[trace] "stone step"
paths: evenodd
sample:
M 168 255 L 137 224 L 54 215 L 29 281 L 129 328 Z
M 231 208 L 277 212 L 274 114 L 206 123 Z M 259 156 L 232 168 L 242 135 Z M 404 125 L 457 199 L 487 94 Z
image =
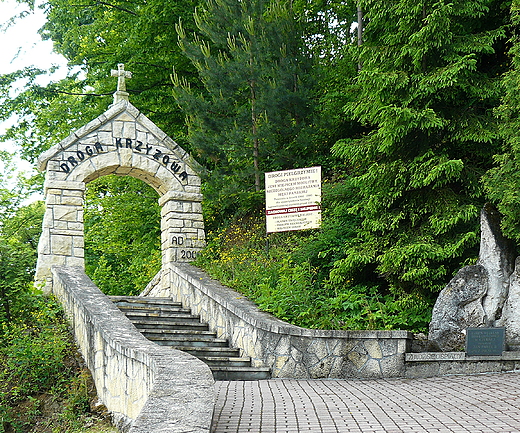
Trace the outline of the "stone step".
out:
M 110 296 L 109 298 L 118 305 L 134 305 L 147 306 L 152 305 L 164 306 L 183 307 L 182 303 L 174 301 L 170 298 L 147 297 L 133 296 Z
M 140 331 L 144 336 L 150 339 L 157 337 L 163 336 L 174 339 L 177 337 L 192 336 L 202 339 L 212 339 L 217 337 L 215 332 L 201 330 L 181 329 L 155 329 L 147 329 Z
M 240 350 L 228 347 L 203 347 L 192 345 L 169 345 L 167 346 L 175 349 L 184 351 L 193 355 L 198 358 L 211 357 L 224 357 L 235 358 L 240 357 Z M 159 343 L 157 344 L 164 345 Z
M 200 359 L 210 366 L 210 368 L 217 367 L 233 366 L 236 367 L 251 367 L 251 359 L 248 357 L 230 357 L 210 356 L 207 356 L 198 358 Z
M 135 311 L 127 312 L 123 311 L 126 315 L 131 321 L 136 320 L 147 320 L 151 322 L 161 321 L 164 322 L 187 322 L 191 321 L 196 322 L 200 322 L 200 316 L 191 314 L 191 312 L 185 313 L 181 313 L 161 312 L 157 313 L 141 312 L 133 312 Z
M 183 346 L 190 347 L 188 346 L 207 347 L 229 347 L 228 340 L 224 339 L 220 339 L 214 338 L 210 339 L 204 338 L 200 338 L 195 335 L 188 336 L 179 336 L 175 337 L 169 336 L 148 336 L 147 338 L 152 341 L 160 345 L 167 346 Z
M 207 324 L 201 323 L 198 315 L 191 314 L 191 310 L 183 307 L 169 298 L 117 297 L 112 296 L 112 300 L 125 314 L 145 337 L 157 344 L 184 351 L 197 357 L 207 364 L 212 371 L 215 380 L 258 380 L 270 378 L 270 370 L 266 368 L 251 367 L 251 358 L 245 357 L 240 357 L 240 349 L 230 348 L 227 340 L 217 338 L 215 332 L 210 332 Z
M 172 330 L 184 330 L 205 331 L 209 331 L 209 326 L 205 323 L 190 321 L 192 322 L 182 321 L 177 322 L 169 321 L 163 321 L 159 320 L 153 321 L 137 319 L 135 320 L 131 320 L 134 325 L 139 329 L 147 330 L 151 329 Z
M 171 313 L 176 314 L 191 314 L 191 309 L 185 308 L 178 306 L 167 306 L 163 307 L 159 305 L 135 305 L 127 304 L 119 305 L 121 304 L 116 304 L 120 310 L 126 313 L 143 313 L 159 315 L 166 315 Z
M 215 380 L 230 381 L 239 381 L 262 380 L 268 379 L 271 377 L 269 368 L 255 367 L 215 367 L 211 369 Z

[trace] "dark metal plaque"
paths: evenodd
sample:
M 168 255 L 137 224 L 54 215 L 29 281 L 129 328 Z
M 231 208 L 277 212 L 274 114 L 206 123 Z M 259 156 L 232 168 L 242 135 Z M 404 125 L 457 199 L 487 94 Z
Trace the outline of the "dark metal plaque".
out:
M 505 327 L 497 327 L 495 328 L 467 328 L 466 339 L 466 354 L 469 356 L 501 356 L 505 346 Z

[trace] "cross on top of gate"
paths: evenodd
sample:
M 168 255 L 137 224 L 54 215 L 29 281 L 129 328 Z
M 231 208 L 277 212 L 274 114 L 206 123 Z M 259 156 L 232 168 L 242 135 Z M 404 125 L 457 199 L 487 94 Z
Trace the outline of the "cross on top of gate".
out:
M 124 64 L 120 63 L 117 70 L 111 70 L 111 76 L 118 77 L 117 91 L 114 94 L 114 105 L 122 100 L 128 101 L 129 94 L 126 90 L 126 78 L 130 79 L 132 76 L 132 72 L 124 70 Z

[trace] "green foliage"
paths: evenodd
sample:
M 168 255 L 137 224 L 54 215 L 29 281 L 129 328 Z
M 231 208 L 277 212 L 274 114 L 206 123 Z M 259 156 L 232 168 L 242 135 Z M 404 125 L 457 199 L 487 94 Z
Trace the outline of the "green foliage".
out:
M 203 186 L 206 226 L 215 232 L 200 261 L 218 277 L 282 318 L 307 326 L 319 327 L 424 329 L 435 294 L 458 268 L 477 255 L 479 209 L 490 198 L 505 216 L 504 229 L 511 238 L 520 241 L 519 151 L 519 0 L 464 0 L 454 3 L 433 0 L 290 2 L 283 0 L 219 0 L 171 2 L 151 0 L 144 3 L 49 0 L 44 6 L 49 20 L 41 31 L 67 58 L 72 69 L 67 79 L 41 86 L 39 76 L 44 72 L 31 67 L 0 77 L 0 120 L 17 114 L 19 121 L 4 135 L 21 145 L 23 157 L 33 162 L 40 153 L 107 108 L 116 84 L 109 71 L 122 61 L 135 74 L 128 84 L 132 102 L 159 126 L 194 153 L 207 169 Z M 160 267 L 157 194 L 132 181 L 108 178 L 90 183 L 85 216 L 87 272 L 108 294 L 138 293 Z M 266 255 L 261 228 L 222 228 L 239 217 L 257 215 L 263 201 L 261 172 L 321 164 L 327 177 L 335 181 L 324 184 L 323 227 L 317 231 L 271 235 L 270 256 Z M 0 304 L 0 321 L 22 311 L 27 281 L 34 268 L 36 225 L 25 233 L 17 231 L 25 211 L 36 222 L 41 208 L 18 210 L 23 197 L 0 182 L 0 286 L 4 292 Z M 361 47 L 351 33 L 358 6 L 363 10 L 365 28 Z M 23 92 L 12 91 L 19 82 L 26 82 Z
M 64 420 L 68 421 L 68 423 L 74 425 L 74 421 L 88 413 L 90 410 L 91 392 L 90 388 L 92 379 L 87 369 L 82 369 L 67 382 L 64 409 L 61 415 Z
M 501 103 L 496 112 L 500 120 L 500 133 L 504 143 L 501 153 L 495 156 L 496 166 L 490 170 L 484 180 L 487 194 L 503 215 L 503 229 L 505 234 L 518 243 L 520 239 L 520 178 L 519 174 L 520 148 L 520 140 L 518 132 L 520 125 L 520 34 L 517 29 L 520 22 L 520 2 L 516 0 L 512 2 L 511 11 L 513 27 L 514 32 L 511 36 L 509 54 L 512 66 L 503 78 L 504 92 Z
M 71 339 L 65 324 L 61 318 L 61 310 L 55 302 L 49 302 L 39 293 L 31 293 L 25 300 L 25 309 L 23 317 L 17 316 L 16 321 L 11 323 L 1 323 L 0 346 L 0 412 L 0 432 L 9 426 L 16 432 L 26 431 L 39 414 L 39 404 L 36 395 L 42 393 L 49 392 L 60 385 L 70 373 L 64 363 L 64 355 L 69 350 Z M 18 411 L 18 405 L 25 400 L 30 401 L 23 411 Z
M 13 318 L 22 314 L 27 290 L 33 279 L 36 261 L 37 245 L 41 230 L 44 209 L 42 202 L 36 202 L 27 206 L 11 210 L 10 217 L 0 223 L 0 322 L 9 322 Z
M 22 433 L 35 431 L 36 425 L 42 431 L 63 432 L 81 431 L 86 419 L 91 417 L 89 403 L 94 391 L 91 380 L 87 380 L 88 373 L 77 363 L 79 358 L 63 316 L 61 309 L 55 301 L 44 296 L 33 287 L 33 278 L 37 255 L 37 245 L 41 230 L 44 208 L 42 201 L 23 206 L 22 201 L 31 192 L 31 183 L 20 177 L 12 188 L 13 178 L 8 185 L 10 169 L 4 165 L 4 175 L 0 181 L 0 433 Z M 91 423 L 98 424 L 95 418 Z
M 4 395 L 7 401 L 15 402 L 19 397 L 42 390 L 48 390 L 66 374 L 64 370 L 63 355 L 71 341 L 64 321 L 57 318 L 62 314 L 59 306 L 55 303 L 49 303 L 39 294 L 34 294 L 28 298 L 32 302 L 26 305 L 27 311 L 25 315 L 26 320 L 22 322 L 17 317 L 17 322 L 11 326 L 5 325 L 2 337 L 3 363 L 9 376 L 1 381 L 9 386 L 8 395 Z M 55 324 L 59 321 L 60 325 Z
M 85 200 L 85 260 L 87 273 L 105 294 L 118 295 L 139 294 L 160 269 L 161 262 L 160 251 L 160 210 L 158 202 L 158 194 L 150 187 L 138 179 L 113 175 L 100 178 L 88 184 Z
M 162 129 L 185 145 L 184 115 L 176 109 L 171 93 L 172 84 L 170 78 L 172 64 L 187 76 L 195 74 L 191 65 L 178 48 L 175 26 L 181 18 L 188 31 L 194 28 L 193 12 L 197 4 L 196 0 L 169 2 L 158 0 L 134 3 L 125 1 L 103 2 L 92 3 L 88 1 L 50 0 L 41 5 L 47 15 L 47 22 L 39 31 L 44 39 L 51 39 L 57 52 L 65 56 L 68 62 L 69 75 L 64 79 L 46 84 L 49 80 L 41 78 L 49 72 L 32 67 L 0 76 L 0 119 L 4 120 L 17 115 L 17 122 L 4 134 L 4 139 L 10 138 L 21 146 L 24 158 L 34 162 L 41 152 L 62 140 L 74 130 L 106 111 L 116 87 L 116 82 L 109 72 L 120 63 L 126 63 L 126 69 L 133 72 L 133 78 L 128 81 L 127 88 L 135 105 Z M 33 1 L 24 1 L 30 8 L 34 7 Z M 24 90 L 17 92 L 12 89 L 18 86 Z
M 20 153 L 23 158 L 33 163 L 41 153 L 60 141 L 83 124 L 99 115 L 106 107 L 99 98 L 94 98 L 90 96 L 82 96 L 85 92 L 85 84 L 78 77 L 77 73 L 65 80 L 45 86 L 39 84 L 47 71 L 30 67 L 0 77 L 0 120 L 6 120 L 14 116 L 19 120 L 0 137 L 3 141 L 12 140 L 20 146 Z M 12 88 L 21 81 L 27 82 L 23 91 L 14 93 Z M 44 180 L 40 178 L 41 185 Z
M 45 296 L 31 288 L 24 298 L 24 310 L 18 313 L 10 323 L 0 321 L 0 432 L 23 433 L 36 431 L 63 432 L 81 432 L 86 421 L 90 419 L 90 423 L 97 423 L 90 412 L 90 402 L 95 392 L 89 372 L 77 362 L 79 358 L 61 308 L 54 299 Z
M 271 234 L 267 252 L 262 219 L 240 221 L 217 233 L 210 233 L 207 247 L 199 256 L 196 262 L 215 278 L 253 300 L 261 309 L 295 325 L 311 328 L 328 329 L 404 329 L 415 331 L 425 331 L 431 318 L 431 309 L 435 299 L 417 293 L 389 292 L 382 281 L 367 282 L 366 275 L 360 272 L 353 279 L 337 281 L 333 278 L 337 261 L 344 257 L 343 245 L 348 242 L 356 228 L 357 218 L 343 214 L 344 207 L 340 205 L 333 207 L 334 197 L 346 194 L 344 184 L 337 184 L 326 189 L 325 201 L 336 211 L 323 214 L 323 229 L 300 232 Z
M 336 263 L 333 278 L 339 282 L 350 278 L 362 267 L 382 276 L 392 291 L 428 294 L 439 290 L 467 258 L 476 254 L 475 247 L 478 241 L 478 213 L 485 200 L 479 180 L 489 167 L 499 139 L 493 112 L 502 92 L 497 75 L 504 72 L 506 59 L 504 51 L 508 16 L 505 2 L 481 1 L 463 1 L 456 4 L 433 1 L 414 3 L 407 0 L 388 3 L 369 0 L 360 2 L 366 14 L 364 41 L 359 53 L 359 63 L 363 66 L 350 91 L 356 94 L 344 107 L 345 113 L 362 124 L 365 130 L 354 137 L 339 140 L 332 150 L 351 167 L 352 182 L 359 193 L 358 201 L 348 210 L 362 220 L 359 232 L 345 247 L 345 257 Z
M 181 48 L 196 68 L 203 89 L 194 88 L 176 67 L 173 77 L 175 99 L 187 116 L 188 138 L 196 153 L 207 169 L 205 195 L 209 201 L 218 203 L 234 214 L 253 202 L 246 199 L 262 189 L 263 171 L 294 167 L 309 160 L 315 149 L 310 141 L 305 129 L 309 122 L 310 108 L 309 58 L 305 54 L 302 36 L 303 28 L 290 3 L 282 0 L 255 0 L 237 3 L 233 0 L 207 0 L 194 16 L 200 35 L 190 36 L 183 25 L 178 27 Z

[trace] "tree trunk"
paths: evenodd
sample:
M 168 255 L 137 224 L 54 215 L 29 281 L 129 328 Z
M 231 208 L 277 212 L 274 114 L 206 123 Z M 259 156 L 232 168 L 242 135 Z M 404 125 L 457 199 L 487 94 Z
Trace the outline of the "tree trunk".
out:
M 360 6 L 358 6 L 357 9 L 357 20 L 358 24 L 357 31 L 357 42 L 358 46 L 361 46 L 363 42 L 363 12 Z
M 256 101 L 255 80 L 251 79 L 250 83 L 251 107 L 252 134 L 253 138 L 253 156 L 254 172 L 255 190 L 256 192 L 260 191 L 260 182 L 259 159 L 259 141 L 257 127 L 258 117 L 256 111 Z M 253 78 L 253 56 L 251 52 L 250 62 L 251 76 Z
M 357 31 L 357 44 L 359 48 L 363 43 L 363 12 L 361 7 L 357 5 L 357 24 L 358 22 Z M 362 68 L 362 63 L 360 60 L 358 63 L 358 70 L 359 72 Z
M 251 108 L 252 123 L 253 145 L 253 156 L 255 183 L 255 190 L 256 192 L 260 191 L 260 182 L 259 159 L 259 141 L 257 133 L 257 118 L 254 95 L 255 97 L 254 88 L 252 84 L 251 91 L 252 95 Z

